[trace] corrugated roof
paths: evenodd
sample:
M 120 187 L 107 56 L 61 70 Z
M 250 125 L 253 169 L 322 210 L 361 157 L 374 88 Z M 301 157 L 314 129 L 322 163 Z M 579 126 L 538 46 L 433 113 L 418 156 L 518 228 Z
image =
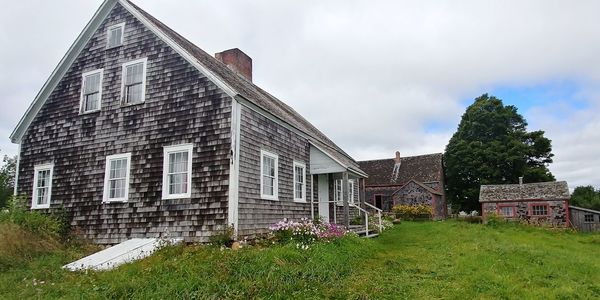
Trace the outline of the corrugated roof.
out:
M 492 185 L 481 185 L 479 201 L 484 202 L 509 201 L 530 200 L 556 200 L 569 199 L 570 195 L 567 182 L 565 181 L 559 181 L 555 182 L 544 182 L 536 183 L 514 184 Z
M 221 79 L 242 97 L 304 133 L 312 138 L 315 143 L 325 149 L 331 155 L 353 169 L 360 171 L 358 163 L 326 136 L 292 108 L 283 102 L 251 82 L 238 75 L 224 64 L 161 22 L 145 11 L 129 1 L 128 2 L 131 6 L 138 11 L 149 21 L 156 27 L 196 59 L 204 66 Z
M 405 157 L 401 157 L 401 162 L 397 176 L 394 176 L 395 159 L 385 159 L 362 161 L 358 162 L 361 169 L 367 173 L 369 177 L 366 181 L 366 185 L 403 185 L 412 180 L 419 182 L 433 182 L 440 181 L 443 175 L 442 156 L 443 157 L 442 153 Z

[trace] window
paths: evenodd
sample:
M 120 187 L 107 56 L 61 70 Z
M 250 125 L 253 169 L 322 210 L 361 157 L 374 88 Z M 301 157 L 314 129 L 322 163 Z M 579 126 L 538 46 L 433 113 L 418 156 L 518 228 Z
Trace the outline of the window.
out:
M 80 112 L 85 113 L 92 112 L 100 110 L 101 102 L 102 91 L 103 69 L 100 69 L 88 72 L 87 72 L 82 75 L 82 87 L 80 105 Z
M 336 179 L 334 185 L 334 199 L 337 203 L 339 205 L 343 205 L 343 192 L 342 187 L 343 183 L 343 179 Z M 353 205 L 355 197 L 354 188 L 354 180 L 349 179 L 348 182 L 348 198 L 349 196 L 348 202 Z
M 123 65 L 122 86 L 122 93 L 123 103 L 128 104 L 136 104 L 144 102 L 145 98 L 146 75 L 146 71 L 147 59 L 145 58 L 135 61 L 129 62 Z
M 32 196 L 32 204 L 31 208 L 36 209 L 49 208 L 51 200 L 52 179 L 53 173 L 53 164 L 45 164 L 43 165 L 39 165 L 34 167 L 34 180 Z
M 112 48 L 120 46 L 123 44 L 123 35 L 125 23 L 121 23 L 116 25 L 110 26 L 107 30 L 107 48 Z
M 104 202 L 121 201 L 127 201 L 128 197 L 130 170 L 131 153 L 127 153 L 125 154 L 112 155 L 106 157 L 105 176 L 103 199 Z
M 294 171 L 293 169 L 294 183 L 294 201 L 298 201 L 305 202 L 306 200 L 306 182 L 305 165 L 301 163 L 294 162 L 293 165 Z
M 261 198 L 271 200 L 278 200 L 278 155 L 261 150 Z
M 163 181 L 163 199 L 187 198 L 191 197 L 192 158 L 193 158 L 193 144 L 183 144 L 185 145 L 180 145 L 164 147 Z
M 335 200 L 338 205 L 343 205 L 343 196 L 342 185 L 343 180 L 341 179 L 336 179 L 334 182 L 334 202 Z
M 594 221 L 594 215 L 592 214 L 585 214 L 584 217 L 584 222 L 589 223 L 593 223 Z
M 349 198 L 349 203 L 354 203 L 355 201 L 355 189 L 354 191 L 355 181 L 353 180 L 348 180 Z
M 501 206 L 500 209 L 500 213 L 502 216 L 509 217 L 513 217 L 514 215 L 514 207 L 510 206 Z
M 533 216 L 544 216 L 548 215 L 548 206 L 546 205 L 532 205 L 531 210 L 532 217 Z

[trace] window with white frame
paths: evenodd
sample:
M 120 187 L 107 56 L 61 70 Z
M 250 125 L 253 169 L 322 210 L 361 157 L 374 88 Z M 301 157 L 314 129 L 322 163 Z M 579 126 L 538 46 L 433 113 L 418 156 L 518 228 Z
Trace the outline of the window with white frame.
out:
M 123 44 L 123 36 L 125 23 L 121 23 L 108 27 L 107 32 L 107 48 L 112 48 L 120 46 Z
M 511 206 L 501 206 L 500 209 L 500 213 L 502 216 L 509 217 L 513 217 L 514 215 L 514 208 Z
M 147 57 L 139 60 L 134 61 L 123 64 L 122 87 L 123 103 L 128 104 L 135 104 L 145 102 L 146 73 Z
M 334 199 L 338 205 L 343 205 L 343 192 L 342 188 L 343 184 L 343 179 L 336 179 L 334 183 Z M 350 179 L 349 178 L 347 187 L 348 189 L 348 202 L 353 205 L 355 198 L 355 192 L 354 190 L 355 184 L 354 180 Z
M 594 221 L 594 215 L 592 214 L 585 214 L 584 217 L 584 222 L 589 223 L 593 223 Z
M 191 197 L 193 146 L 192 144 L 184 144 L 164 147 L 163 183 L 162 199 L 188 198 Z
M 548 205 L 532 205 L 531 210 L 532 215 L 535 216 L 544 216 L 548 215 Z
M 108 156 L 106 157 L 105 176 L 103 200 L 105 202 L 120 201 L 128 201 L 130 172 L 131 153 L 126 153 L 124 154 L 120 154 Z
M 355 189 L 354 191 L 355 185 L 355 181 L 351 179 L 349 181 L 348 179 L 349 197 L 349 203 L 354 203 L 355 201 Z
M 271 200 L 278 200 L 278 155 L 276 154 L 261 150 L 261 198 Z
M 88 72 L 82 74 L 82 87 L 80 105 L 80 112 L 83 113 L 92 112 L 100 110 L 101 104 L 102 91 L 103 69 L 100 69 Z
M 305 164 L 294 162 L 293 165 L 294 171 L 293 169 L 294 185 L 294 201 L 298 201 L 302 202 L 306 201 L 306 176 L 305 171 L 306 169 Z
M 51 200 L 52 181 L 53 171 L 53 164 L 45 164 L 43 165 L 39 165 L 34 167 L 34 177 L 32 197 L 32 204 L 31 208 L 36 209 L 49 208 Z

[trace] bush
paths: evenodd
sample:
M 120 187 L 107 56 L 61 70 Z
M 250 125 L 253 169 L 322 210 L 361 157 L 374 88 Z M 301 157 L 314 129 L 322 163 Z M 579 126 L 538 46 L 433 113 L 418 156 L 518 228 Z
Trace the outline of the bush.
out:
M 218 246 L 221 246 L 230 247 L 233 245 L 234 241 L 234 227 L 232 226 L 227 226 L 222 232 L 215 235 L 211 236 L 209 240 L 211 244 Z
M 500 224 L 508 222 L 507 221 L 507 220 L 495 213 L 488 213 L 487 215 L 486 213 L 485 223 L 486 225 L 494 227 Z
M 400 204 L 392 207 L 392 211 L 396 216 L 398 218 L 407 220 L 424 219 L 430 219 L 432 214 L 432 210 L 431 206 L 423 204 L 415 205 L 408 205 Z
M 68 224 L 65 210 L 63 209 L 46 214 L 36 211 L 29 211 L 26 205 L 27 199 L 22 197 L 12 197 L 9 201 L 6 209 L 5 209 L 0 212 L 0 223 L 7 224 L 14 224 L 19 226 L 23 229 L 36 234 L 44 235 L 59 239 L 66 239 L 69 233 L 69 224 Z

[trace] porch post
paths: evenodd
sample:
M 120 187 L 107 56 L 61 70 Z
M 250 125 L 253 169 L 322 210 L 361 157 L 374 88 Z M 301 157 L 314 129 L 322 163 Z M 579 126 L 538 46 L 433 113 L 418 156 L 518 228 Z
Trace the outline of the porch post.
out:
M 366 204 L 366 193 L 365 180 L 364 178 L 360 178 L 359 181 L 359 202 L 362 203 L 363 203 L 362 207 L 366 209 L 366 205 L 364 205 L 365 202 Z
M 315 221 L 314 214 L 314 180 L 315 176 L 312 174 L 310 175 L 311 183 L 310 193 L 311 209 L 311 220 Z
M 344 217 L 345 217 L 344 224 L 348 229 L 350 224 L 349 215 L 349 203 L 348 198 L 349 194 L 348 187 L 349 187 L 348 180 L 348 173 L 346 170 L 344 173 L 343 171 L 342 190 L 343 205 Z

